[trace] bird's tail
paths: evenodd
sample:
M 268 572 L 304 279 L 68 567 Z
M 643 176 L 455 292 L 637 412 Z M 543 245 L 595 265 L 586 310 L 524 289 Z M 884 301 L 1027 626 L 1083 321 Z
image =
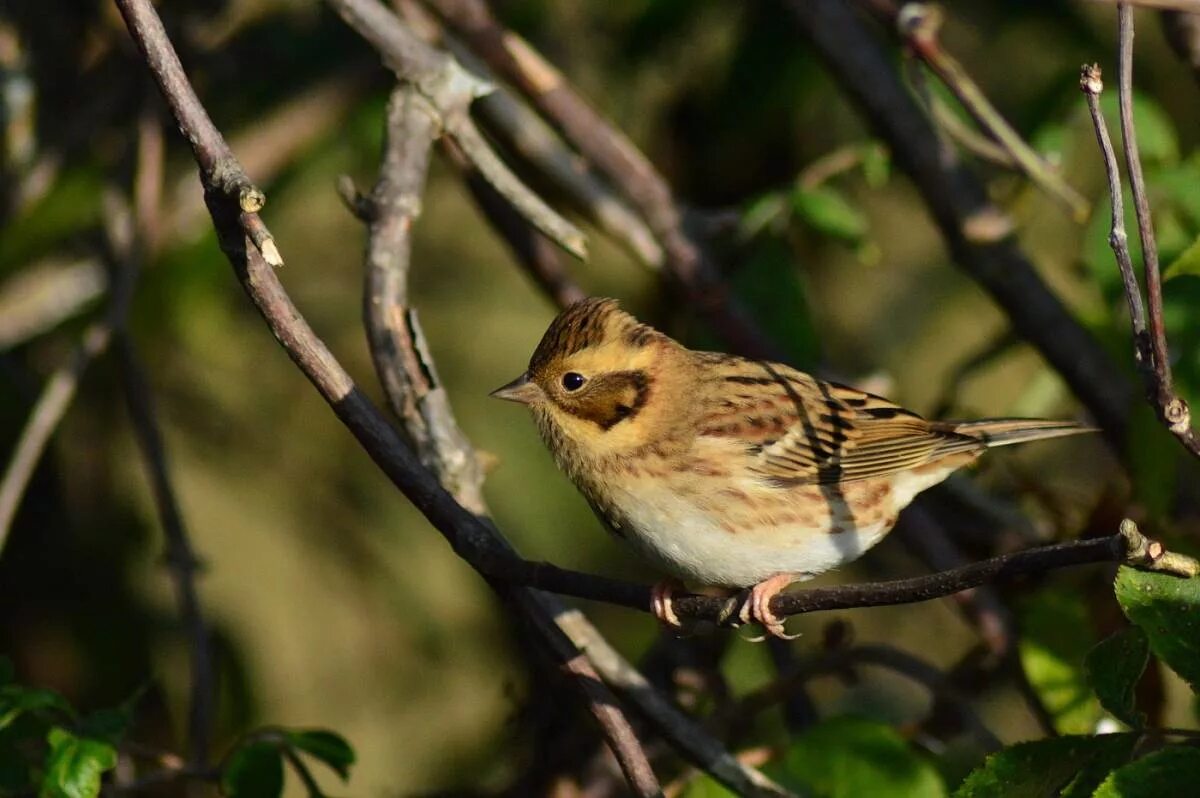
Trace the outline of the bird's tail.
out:
M 945 431 L 970 438 L 987 448 L 1100 431 L 1096 427 L 1076 422 L 1034 419 L 1008 418 L 961 422 L 940 422 L 937 426 L 942 426 Z

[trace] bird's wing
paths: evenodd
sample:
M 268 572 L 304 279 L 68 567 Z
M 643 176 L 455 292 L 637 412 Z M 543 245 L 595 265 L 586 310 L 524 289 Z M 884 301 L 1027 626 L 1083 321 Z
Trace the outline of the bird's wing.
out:
M 732 360 L 721 375 L 723 390 L 718 391 L 718 406 L 701 427 L 699 433 L 734 438 L 745 442 L 751 459 L 750 469 L 768 482 L 780 486 L 844 482 L 897 473 L 952 452 L 985 448 L 977 438 L 956 433 L 947 424 L 933 423 L 885 399 L 843 385 L 822 381 L 782 365 Z

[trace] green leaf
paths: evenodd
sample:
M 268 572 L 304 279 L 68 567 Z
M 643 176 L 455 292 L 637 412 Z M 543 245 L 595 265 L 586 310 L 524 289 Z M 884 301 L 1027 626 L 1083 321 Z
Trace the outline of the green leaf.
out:
M 46 737 L 50 747 L 45 763 L 45 772 L 39 793 L 40 798 L 93 798 L 100 794 L 102 773 L 117 766 L 117 753 L 114 747 L 105 742 L 78 736 L 61 727 L 54 727 Z
M 303 751 L 331 767 L 345 780 L 349 778 L 349 769 L 356 759 L 354 750 L 343 737 L 332 731 L 316 729 L 318 730 L 290 731 L 285 734 L 288 742 L 293 748 Z
M 886 185 L 890 176 L 891 163 L 889 150 L 879 142 L 872 142 L 864 145 L 862 153 L 862 172 L 867 185 L 872 188 L 881 188 Z
M 231 798 L 275 798 L 282 794 L 284 777 L 282 753 L 276 743 L 254 742 L 238 748 L 232 755 L 222 776 L 221 783 L 222 794 Z
M 915 750 L 889 725 L 862 718 L 845 716 L 829 719 L 806 731 L 795 740 L 781 762 L 768 768 L 768 772 L 786 786 L 816 798 L 855 798 L 877 795 L 892 798 L 932 798 L 946 795 L 946 788 L 933 764 Z
M 806 224 L 819 233 L 852 243 L 857 243 L 864 238 L 868 230 L 868 223 L 863 213 L 855 207 L 837 189 L 824 185 L 810 189 L 798 188 L 792 192 L 792 205 L 797 216 Z
M 1126 616 L 1146 632 L 1151 650 L 1190 684 L 1193 690 L 1200 692 L 1200 577 L 1185 579 L 1164 574 L 1139 571 L 1123 565 L 1118 572 L 1115 584 L 1116 595 Z
M 1096 693 L 1103 707 L 1115 717 L 1133 727 L 1139 728 L 1145 723 L 1145 716 L 1135 709 L 1135 688 L 1147 664 L 1149 656 L 1149 644 L 1145 632 L 1137 626 L 1131 626 L 1115 633 L 1095 646 L 1088 654 L 1084 663 L 1084 672 L 1088 682 Z
M 1113 771 L 1094 793 L 1094 798 L 1164 798 L 1168 796 L 1195 795 L 1200 781 L 1200 749 L 1182 746 L 1169 746 Z
M 1198 237 L 1178 256 L 1167 266 L 1163 274 L 1163 279 L 1168 280 L 1181 275 L 1200 275 L 1200 237 Z
M 1082 662 L 1094 643 L 1083 593 L 1063 587 L 1054 587 L 1039 591 L 1022 603 L 1020 614 L 1021 636 L 1018 649 L 1022 666 L 1030 683 L 1052 716 L 1057 730 L 1065 734 L 1082 734 L 1091 732 L 1102 715 L 1102 709 L 1083 675 Z
M 774 225 L 782 218 L 786 208 L 786 198 L 778 192 L 765 194 L 753 200 L 749 206 L 742 214 L 738 230 L 738 235 L 743 241 L 753 239 Z
M 7 684 L 0 688 L 0 730 L 9 727 L 22 713 L 35 712 L 53 712 L 71 719 L 74 715 L 73 710 L 63 697 L 51 690 L 25 687 L 17 684 Z
M 1089 794 L 1091 788 L 1080 781 L 1099 782 L 1096 777 L 1126 762 L 1138 738 L 1137 733 L 1093 736 L 1066 736 L 1016 744 L 987 757 L 983 765 L 973 771 L 954 793 L 954 798 L 1043 798 L 1060 795 L 1082 796 Z

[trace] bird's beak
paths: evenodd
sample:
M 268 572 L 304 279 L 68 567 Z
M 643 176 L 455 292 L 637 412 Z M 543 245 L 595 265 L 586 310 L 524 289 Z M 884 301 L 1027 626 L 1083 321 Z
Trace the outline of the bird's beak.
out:
M 527 371 L 511 382 L 491 392 L 490 396 L 496 398 L 526 404 L 530 404 L 537 400 L 542 394 L 541 388 L 536 383 L 532 381 Z

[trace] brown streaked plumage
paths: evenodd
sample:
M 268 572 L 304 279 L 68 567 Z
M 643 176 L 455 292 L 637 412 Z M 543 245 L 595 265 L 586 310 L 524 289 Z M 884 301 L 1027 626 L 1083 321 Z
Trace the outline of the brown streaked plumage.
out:
M 524 374 L 492 395 L 527 404 L 552 455 L 611 530 L 675 575 L 705 585 L 752 588 L 743 616 L 782 636 L 782 624 L 769 610 L 769 599 L 787 585 L 856 558 L 884 537 L 913 496 L 975 460 L 986 448 L 1085 432 L 1092 429 L 1072 422 L 1014 419 L 953 422 L 930 421 L 881 397 L 811 377 L 788 366 L 690 350 L 624 312 L 610 299 L 587 299 L 567 308 L 549 325 Z M 667 582 L 655 590 L 655 611 L 664 621 L 674 622 Z

